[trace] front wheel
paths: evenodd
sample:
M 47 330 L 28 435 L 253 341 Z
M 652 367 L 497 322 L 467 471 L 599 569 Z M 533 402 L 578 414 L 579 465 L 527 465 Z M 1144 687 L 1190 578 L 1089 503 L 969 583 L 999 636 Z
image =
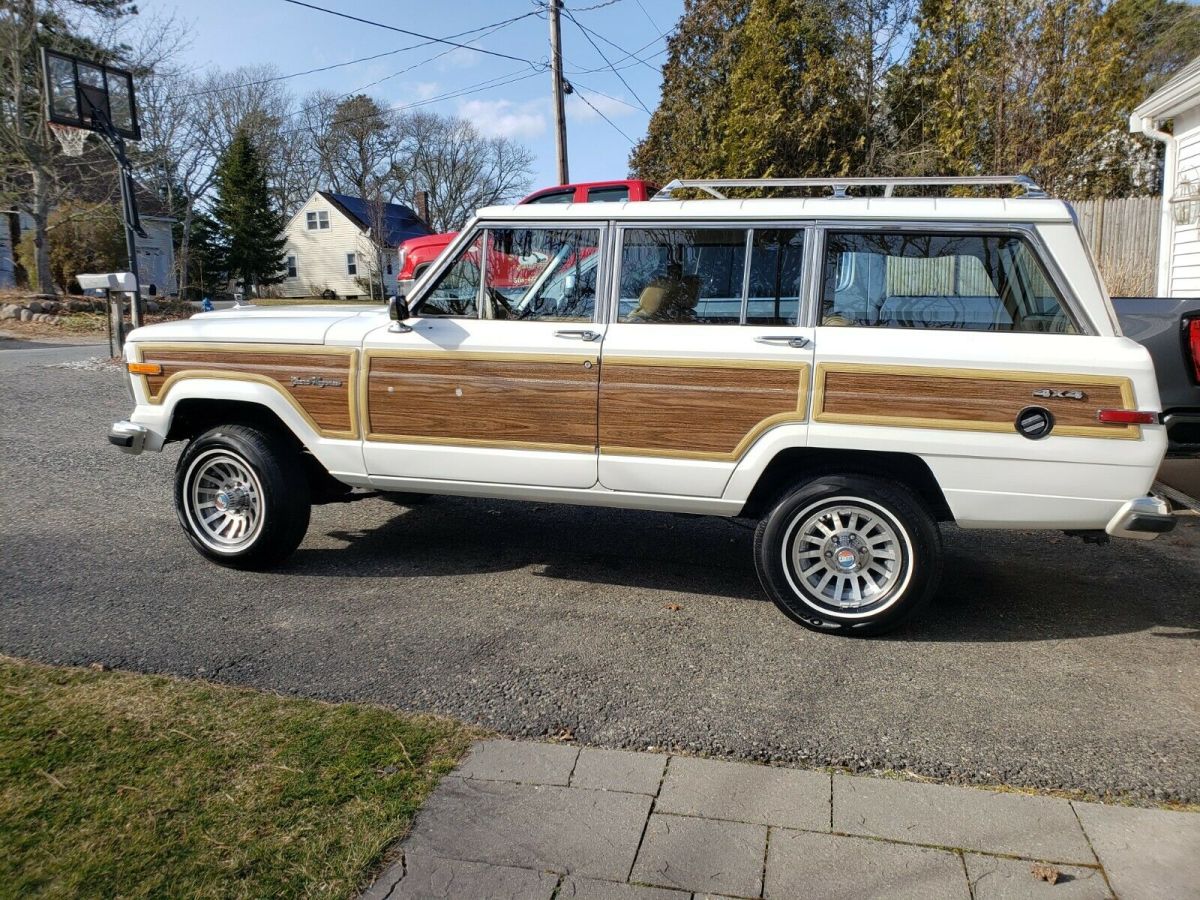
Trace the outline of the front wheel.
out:
M 311 509 L 310 490 L 299 450 L 287 437 L 244 425 L 224 425 L 213 428 L 193 439 L 181 456 L 176 468 L 175 501 L 179 521 L 190 542 L 202 555 L 222 565 L 247 569 L 267 568 L 292 554 L 307 532 Z
M 803 484 L 784 496 L 758 526 L 755 536 L 756 567 L 762 584 L 781 611 L 800 624 L 817 631 L 866 636 L 884 633 L 898 627 L 927 603 L 936 590 L 942 563 L 941 533 L 923 502 L 906 486 L 868 476 L 825 474 Z

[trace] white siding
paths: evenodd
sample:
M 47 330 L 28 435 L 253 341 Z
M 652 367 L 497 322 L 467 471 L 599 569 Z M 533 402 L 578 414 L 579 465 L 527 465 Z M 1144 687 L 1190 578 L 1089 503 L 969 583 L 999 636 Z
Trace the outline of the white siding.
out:
M 358 276 L 369 277 L 373 271 L 375 250 L 355 221 L 340 213 L 340 209 L 315 192 L 286 226 L 284 234 L 287 239 L 284 255 L 296 257 L 296 278 L 287 278 L 275 289 L 283 297 L 319 297 L 324 290 L 332 290 L 341 298 L 356 296 L 365 300 L 371 295 L 348 271 L 347 254 L 356 253 Z M 396 287 L 397 263 L 395 250 L 385 252 L 383 264 L 387 294 L 394 293 Z M 329 229 L 308 230 L 306 213 L 324 211 L 328 215 Z M 386 265 L 390 260 L 393 274 L 386 274 Z
M 150 287 L 154 286 L 156 296 L 166 296 L 174 294 L 178 291 L 173 250 L 172 220 L 143 217 L 142 223 L 148 237 L 136 240 L 139 287 L 144 297 L 150 297 Z
M 1200 221 L 1184 225 L 1173 224 L 1173 245 L 1169 288 L 1167 293 L 1171 296 L 1186 297 L 1200 297 Z M 1176 184 L 1186 179 L 1194 184 L 1200 183 L 1200 104 L 1174 119 L 1174 131 L 1178 139 L 1176 174 Z

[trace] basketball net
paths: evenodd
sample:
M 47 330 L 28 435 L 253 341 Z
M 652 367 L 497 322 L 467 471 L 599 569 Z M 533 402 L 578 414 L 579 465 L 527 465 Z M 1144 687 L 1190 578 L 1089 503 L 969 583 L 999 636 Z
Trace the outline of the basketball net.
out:
M 83 154 L 85 142 L 91 132 L 86 129 L 69 126 L 53 122 L 47 122 L 48 126 L 59 142 L 64 155 L 71 157 L 79 157 Z

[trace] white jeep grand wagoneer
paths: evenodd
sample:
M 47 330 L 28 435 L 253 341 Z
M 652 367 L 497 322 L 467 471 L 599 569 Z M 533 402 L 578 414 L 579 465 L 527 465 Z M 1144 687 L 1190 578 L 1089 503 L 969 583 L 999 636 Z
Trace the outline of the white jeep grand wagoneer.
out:
M 728 182 L 675 182 L 651 202 L 498 207 L 482 210 L 388 316 L 381 308 L 334 306 L 230 310 L 135 330 L 125 348 L 136 408 L 110 431 L 110 441 L 133 453 L 187 440 L 177 468 L 175 499 L 184 532 L 200 553 L 222 564 L 254 568 L 278 563 L 299 545 L 308 526 L 310 505 L 352 488 L 519 499 L 743 517 L 758 520 L 754 560 L 763 585 L 782 611 L 805 627 L 869 635 L 896 627 L 935 593 L 941 562 L 940 521 L 968 528 L 1068 529 L 1149 538 L 1173 525 L 1167 504 L 1149 492 L 1165 448 L 1154 371 L 1146 350 L 1123 336 L 1069 206 L 1019 178 Z M 946 184 L 999 185 L 1006 198 L 907 196 Z M 833 196 L 726 199 L 726 193 L 763 187 L 777 194 L 831 188 Z M 704 199 L 671 199 L 681 188 Z

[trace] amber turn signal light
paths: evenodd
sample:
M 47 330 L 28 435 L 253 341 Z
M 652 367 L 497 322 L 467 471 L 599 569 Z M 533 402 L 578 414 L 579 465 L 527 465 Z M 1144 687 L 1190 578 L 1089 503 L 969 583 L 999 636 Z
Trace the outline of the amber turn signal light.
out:
M 161 364 L 137 362 L 131 362 L 127 364 L 128 373 L 142 375 L 162 375 L 162 369 Z
M 1158 413 L 1146 411 L 1118 409 L 1103 409 L 1098 411 L 1097 418 L 1101 423 L 1112 424 L 1136 424 L 1143 425 L 1156 424 L 1159 419 Z

